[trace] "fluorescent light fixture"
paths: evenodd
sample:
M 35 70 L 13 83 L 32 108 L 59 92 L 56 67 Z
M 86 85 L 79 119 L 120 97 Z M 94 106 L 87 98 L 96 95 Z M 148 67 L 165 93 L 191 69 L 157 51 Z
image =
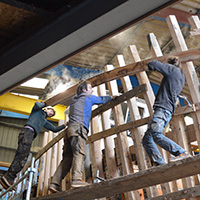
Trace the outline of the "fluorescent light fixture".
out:
M 30 95 L 17 93 L 11 93 L 13 94 L 26 97 L 34 99 L 39 99 L 39 96 L 35 95 Z
M 44 89 L 48 83 L 50 81 L 47 79 L 40 78 L 34 77 L 36 78 L 33 78 L 22 84 L 20 85 L 23 86 L 35 88 L 39 88 Z

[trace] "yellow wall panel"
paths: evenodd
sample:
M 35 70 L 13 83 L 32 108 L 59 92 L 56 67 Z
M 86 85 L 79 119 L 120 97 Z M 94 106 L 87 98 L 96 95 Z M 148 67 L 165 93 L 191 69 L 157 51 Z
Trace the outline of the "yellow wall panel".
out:
M 0 109 L 9 111 L 22 114 L 29 115 L 35 102 L 38 101 L 42 101 L 40 100 L 33 99 L 26 97 L 24 97 L 22 96 L 9 93 L 3 94 L 5 95 L 0 96 Z M 53 117 L 49 119 L 56 121 L 57 121 L 61 119 L 63 120 L 65 119 L 64 112 L 66 108 L 66 106 L 62 105 L 56 105 L 54 107 L 56 111 L 56 115 Z

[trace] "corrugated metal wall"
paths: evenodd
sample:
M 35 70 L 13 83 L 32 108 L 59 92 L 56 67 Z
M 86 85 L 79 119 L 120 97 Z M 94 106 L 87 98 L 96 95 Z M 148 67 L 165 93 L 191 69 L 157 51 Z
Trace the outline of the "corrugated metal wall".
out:
M 26 121 L 26 119 L 21 119 L 4 117 L 0 117 L 0 162 L 12 162 L 12 161 L 14 157 L 17 146 L 18 140 L 18 135 L 21 129 Z M 32 149 L 33 155 L 35 155 L 37 151 L 41 148 L 43 140 L 43 133 L 41 132 L 35 139 L 32 145 L 31 151 Z

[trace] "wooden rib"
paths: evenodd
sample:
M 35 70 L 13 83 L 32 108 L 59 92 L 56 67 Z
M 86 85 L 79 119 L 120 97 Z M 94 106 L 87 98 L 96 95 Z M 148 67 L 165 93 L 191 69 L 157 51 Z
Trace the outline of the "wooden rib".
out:
M 105 130 L 94 135 L 88 137 L 88 139 L 87 143 L 90 143 L 103 138 L 110 136 L 114 134 L 117 134 L 124 131 L 136 128 L 140 126 L 144 125 L 148 123 L 150 119 L 150 117 L 148 117 L 146 118 L 140 119 L 133 122 L 131 122 L 117 126 L 113 128 Z
M 162 195 L 157 197 L 149 198 L 147 199 L 150 200 L 158 200 L 169 199 L 178 200 L 183 199 L 187 199 L 191 197 L 196 197 L 200 196 L 200 186 L 197 186 L 193 187 L 181 190 L 175 192 Z
M 110 71 L 100 74 L 89 79 L 87 80 L 91 82 L 91 83 L 93 87 L 110 81 L 116 79 L 123 77 L 127 75 L 134 75 L 137 73 L 148 70 L 147 63 L 150 61 L 155 59 L 161 61 L 161 62 L 165 61 L 168 56 L 169 55 L 165 55 L 165 56 L 158 57 L 149 59 L 135 63 L 131 64 L 125 66 L 120 68 L 116 68 Z M 67 106 L 68 104 L 69 106 L 70 99 L 71 99 L 73 95 L 75 95 L 78 84 L 77 84 L 68 89 L 63 92 L 58 94 L 44 102 L 48 105 L 55 105 L 59 103 L 60 102 L 65 100 Z M 193 60 L 198 60 L 199 58 L 200 53 L 200 49 L 192 49 L 194 50 L 190 50 L 170 55 L 175 55 L 180 57 L 181 62 L 185 62 Z
M 95 109 L 92 113 L 92 118 L 98 115 L 115 106 L 118 105 L 123 102 L 133 97 L 138 95 L 139 94 L 144 93 L 146 90 L 145 84 L 144 84 L 142 85 L 141 85 L 137 87 L 132 90 L 127 92 L 122 95 L 118 96 L 114 99 L 107 103 L 102 105 Z
M 32 200 L 44 200 L 52 199 L 50 200 L 65 199 L 75 200 L 79 199 L 84 200 L 97 199 L 102 197 L 111 196 L 117 194 L 123 193 L 129 191 L 135 190 L 146 187 L 171 181 L 190 176 L 200 173 L 200 155 L 190 157 L 182 160 L 152 168 L 135 173 L 129 174 L 128 175 L 102 182 L 93 184 L 89 186 L 81 188 L 73 189 L 55 194 L 40 197 L 36 198 L 32 198 Z

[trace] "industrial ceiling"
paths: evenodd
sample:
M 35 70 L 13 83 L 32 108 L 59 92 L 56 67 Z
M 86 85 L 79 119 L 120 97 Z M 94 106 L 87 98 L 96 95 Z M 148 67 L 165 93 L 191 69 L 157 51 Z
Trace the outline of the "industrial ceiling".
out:
M 0 52 L 0 61 L 1 65 L 0 70 L 0 88 L 1 94 L 19 89 L 20 84 L 36 76 L 42 76 L 44 72 L 60 64 L 64 64 L 74 66 L 103 71 L 106 64 L 113 64 L 114 58 L 117 54 L 122 54 L 126 55 L 126 49 L 129 44 L 136 44 L 142 59 L 149 57 L 148 50 L 148 44 L 145 40 L 146 35 L 153 31 L 157 37 L 164 54 L 173 51 L 173 45 L 164 20 L 167 15 L 172 14 L 176 15 L 183 29 L 186 38 L 193 49 L 197 46 L 196 42 L 189 37 L 189 24 L 186 19 L 193 14 L 199 15 L 200 4 L 200 0 L 186 0 L 182 1 L 178 0 L 108 0 L 64 0 L 56 1 L 50 0 L 46 1 L 28 0 L 0 0 L 0 15 L 2 19 L 0 22 L 0 41 L 1 45 Z M 45 90 L 34 89 L 29 91 L 41 94 Z M 130 62 L 127 57 L 127 63 Z M 154 80 L 155 83 L 160 81 Z

